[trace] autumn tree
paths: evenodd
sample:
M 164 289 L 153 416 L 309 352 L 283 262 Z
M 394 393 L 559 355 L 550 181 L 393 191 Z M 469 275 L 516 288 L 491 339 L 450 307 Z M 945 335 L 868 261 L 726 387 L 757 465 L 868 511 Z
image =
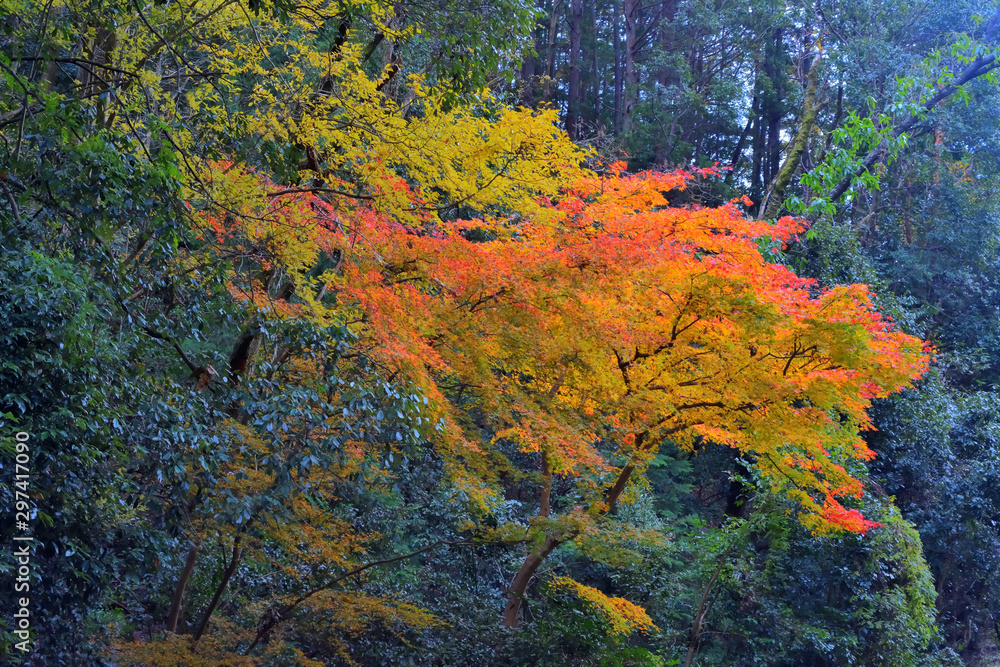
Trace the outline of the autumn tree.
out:
M 762 237 L 779 246 L 802 228 L 789 219 L 775 226 L 745 221 L 735 203 L 714 210 L 669 208 L 664 193 L 683 187 L 683 174 L 649 175 L 581 180 L 542 220 L 487 228 L 500 239 L 476 243 L 455 232 L 441 241 L 432 235 L 391 234 L 378 246 L 392 283 L 406 281 L 396 298 L 418 300 L 417 312 L 439 313 L 446 324 L 425 324 L 433 332 L 418 356 L 441 364 L 452 391 L 472 393 L 497 434 L 540 456 L 539 516 L 532 533 L 539 542 L 515 578 L 504 623 L 514 626 L 520 595 L 543 559 L 563 542 L 598 535 L 635 474 L 665 439 L 694 450 L 707 440 L 732 446 L 754 460 L 773 486 L 801 502 L 803 522 L 817 533 L 843 529 L 863 532 L 869 526 L 857 511 L 843 508 L 837 497 L 860 495 L 861 486 L 837 461 L 872 456 L 858 433 L 870 425 L 866 412 L 871 400 L 907 386 L 925 367 L 918 340 L 895 331 L 873 311 L 867 292 L 858 285 L 811 294 L 811 283 L 764 259 L 757 244 Z M 551 476 L 580 476 L 587 504 L 558 518 L 551 517 Z M 413 291 L 420 284 L 435 285 L 432 296 Z M 365 290 L 364 283 L 354 278 L 352 290 Z
M 729 445 L 753 460 L 774 489 L 798 501 L 803 523 L 816 533 L 842 530 L 862 532 L 875 525 L 837 499 L 860 496 L 863 487 L 841 464 L 872 456 L 858 432 L 870 426 L 866 411 L 872 399 L 906 387 L 926 364 L 919 341 L 896 331 L 873 310 L 865 289 L 857 285 L 813 294 L 812 283 L 763 258 L 761 243 L 774 250 L 802 229 L 790 218 L 774 226 L 744 219 L 736 202 L 718 209 L 681 209 L 668 206 L 667 193 L 684 187 L 685 174 L 586 177 L 533 215 L 408 226 L 362 202 L 338 209 L 338 226 L 327 206 L 312 193 L 297 206 L 286 201 L 242 218 L 282 225 L 280 237 L 238 220 L 230 227 L 207 217 L 208 228 L 227 247 L 250 234 L 270 241 L 269 255 L 280 261 L 300 257 L 290 251 L 304 240 L 340 261 L 317 277 L 320 299 L 274 297 L 249 285 L 233 295 L 295 320 L 345 318 L 356 349 L 391 374 L 403 374 L 428 400 L 429 418 L 444 430 L 428 437 L 445 462 L 451 482 L 486 513 L 497 500 L 498 455 L 469 422 L 470 411 L 484 415 L 495 441 L 507 440 L 539 457 L 539 513 L 527 532 L 534 547 L 513 582 L 504 623 L 514 625 L 526 585 L 546 557 L 563 543 L 610 540 L 608 517 L 664 439 L 694 451 L 708 441 Z M 552 476 L 578 477 L 584 506 L 553 516 Z M 249 188 L 260 177 L 229 167 L 223 180 Z M 257 189 L 267 202 L 267 182 Z
M 439 549 L 529 549 L 506 594 L 505 626 L 516 626 L 529 582 L 550 555 L 571 543 L 596 561 L 614 563 L 625 537 L 662 544 L 664 530 L 629 527 L 615 515 L 642 492 L 647 465 L 667 445 L 691 453 L 720 445 L 738 451 L 775 495 L 789 500 L 809 532 L 864 532 L 875 525 L 859 511 L 862 484 L 851 465 L 872 455 L 861 438 L 871 401 L 907 386 L 926 366 L 920 343 L 878 315 L 861 284 L 824 289 L 771 260 L 805 228 L 797 221 L 762 222 L 745 215 L 739 200 L 717 207 L 677 204 L 692 174 L 653 172 L 629 175 L 620 163 L 605 167 L 561 131 L 557 110 L 515 109 L 482 85 L 515 47 L 486 31 L 501 24 L 518 36 L 530 13 L 521 5 L 461 14 L 462 3 L 412 5 L 222 2 L 47 7 L 26 2 L 7 24 L 1 116 L 8 169 L 0 173 L 6 283 L 26 274 L 3 316 L 15 332 L 6 338 L 31 376 L 64 377 L 65 405 L 105 426 L 62 412 L 60 429 L 45 421 L 57 394 L 9 372 L 2 419 L 43 431 L 47 485 L 32 497 L 55 525 L 38 560 L 47 577 L 78 547 L 86 552 L 77 580 L 98 569 L 109 603 L 87 620 L 107 659 L 142 664 L 304 664 L 349 658 L 348 640 L 384 629 L 402 634 L 441 626 L 425 608 L 368 584 L 383 570 L 403 574 Z M 430 534 L 392 536 L 365 520 L 363 506 L 412 519 L 399 485 L 422 473 L 412 461 L 435 466 L 429 487 L 454 513 Z M 570 597 L 604 619 L 612 635 L 656 631 L 645 609 L 589 583 L 559 576 L 547 582 L 553 596 Z M 626 2 L 622 124 L 639 122 L 632 112 L 650 8 Z M 575 96 L 586 88 L 584 48 L 597 50 L 599 8 L 571 4 Z M 506 489 L 515 477 L 533 484 L 529 519 L 499 519 Z M 77 465 L 96 463 L 94 491 L 59 481 Z M 89 316 L 119 347 L 87 355 Z M 44 511 L 82 497 L 95 526 L 72 514 Z M 48 276 L 63 276 L 73 287 L 42 300 L 37 293 Z M 63 456 L 59 442 L 80 434 L 82 456 Z M 81 522 L 87 527 L 74 542 L 57 537 Z M 122 391 L 103 390 L 118 374 L 130 380 Z

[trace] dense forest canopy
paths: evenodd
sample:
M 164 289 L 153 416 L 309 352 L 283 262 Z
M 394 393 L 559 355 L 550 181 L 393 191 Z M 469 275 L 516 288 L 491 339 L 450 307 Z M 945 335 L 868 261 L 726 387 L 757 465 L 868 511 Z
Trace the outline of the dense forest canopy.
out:
M 533 665 L 1000 665 L 1000 254 L 1000 8 L 995 1 L 543 0 L 361 2 L 357 0 L 0 0 L 0 497 L 4 504 L 0 654 L 9 664 L 114 666 Z

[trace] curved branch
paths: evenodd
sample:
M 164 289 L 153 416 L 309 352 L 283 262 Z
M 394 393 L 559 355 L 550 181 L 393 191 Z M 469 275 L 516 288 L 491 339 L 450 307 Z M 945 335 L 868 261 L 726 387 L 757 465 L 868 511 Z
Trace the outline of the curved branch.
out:
M 319 193 L 332 194 L 349 198 L 363 200 L 375 200 L 374 195 L 354 194 L 344 191 L 331 188 L 321 187 L 304 187 L 300 188 L 292 188 L 276 191 L 267 192 L 268 197 L 274 198 L 286 195 L 304 193 Z
M 1000 62 L 995 55 L 977 57 L 954 82 L 946 86 L 922 105 L 922 110 L 912 115 L 893 129 L 892 138 L 897 138 L 915 126 L 930 111 L 941 102 L 953 95 L 964 85 L 1000 67 Z M 884 158 L 885 142 L 881 142 L 866 156 L 861 165 L 855 172 L 844 177 L 830 192 L 826 197 L 832 202 L 842 196 L 851 186 L 855 178 L 869 171 Z M 1000 26 L 1000 10 L 989 22 L 986 38 L 991 38 Z
M 286 619 L 288 614 L 303 602 L 320 592 L 326 590 L 339 583 L 364 571 L 377 566 L 405 560 L 430 551 L 442 545 L 470 545 L 472 541 L 456 541 L 438 540 L 423 548 L 406 554 L 370 562 L 332 579 L 317 587 L 301 595 L 295 600 L 276 613 L 270 615 L 269 619 L 261 625 L 254 639 L 243 655 L 248 655 L 273 628 Z

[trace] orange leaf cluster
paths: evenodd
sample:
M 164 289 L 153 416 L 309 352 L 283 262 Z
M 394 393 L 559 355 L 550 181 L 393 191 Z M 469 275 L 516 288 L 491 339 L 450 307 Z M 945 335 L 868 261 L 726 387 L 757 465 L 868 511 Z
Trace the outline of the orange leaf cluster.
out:
M 671 198 L 692 176 L 675 172 L 583 177 L 554 200 L 541 202 L 542 214 L 447 222 L 426 217 L 420 226 L 400 223 L 364 202 L 329 203 L 307 194 L 270 216 L 291 229 L 267 236 L 272 260 L 288 262 L 288 271 L 306 271 L 314 253 L 337 253 L 344 259 L 319 277 L 327 299 L 296 306 L 304 316 L 348 323 L 359 337 L 358 350 L 392 373 L 404 373 L 430 400 L 427 437 L 436 443 L 462 489 L 488 503 L 493 456 L 480 435 L 482 427 L 528 452 L 541 452 L 554 474 L 602 476 L 614 468 L 612 455 L 639 467 L 664 440 L 692 450 L 709 441 L 736 448 L 756 463 L 772 485 L 801 503 L 804 522 L 815 531 L 844 530 L 862 532 L 871 525 L 840 506 L 835 497 L 860 494 L 861 486 L 840 463 L 873 456 L 858 432 L 872 427 L 866 412 L 872 399 L 898 391 L 924 372 L 928 360 L 919 340 L 900 332 L 874 310 L 868 289 L 861 284 L 825 289 L 764 258 L 761 242 L 785 244 L 803 230 L 800 222 L 787 217 L 775 223 L 745 219 L 738 200 L 717 208 L 671 206 Z M 480 416 L 470 424 L 470 408 Z

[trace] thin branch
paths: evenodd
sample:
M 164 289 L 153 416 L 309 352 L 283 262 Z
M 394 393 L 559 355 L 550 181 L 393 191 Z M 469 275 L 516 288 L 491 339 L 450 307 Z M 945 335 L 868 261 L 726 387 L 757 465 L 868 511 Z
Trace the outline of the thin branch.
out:
M 30 62 L 35 61 L 63 63 L 81 65 L 86 65 L 103 69 L 121 74 L 128 77 L 138 77 L 139 73 L 134 70 L 131 71 L 105 64 L 82 58 L 71 57 L 67 58 L 24 57 L 14 59 L 15 62 Z
M 946 86 L 922 105 L 921 111 L 913 114 L 895 128 L 892 134 L 893 139 L 898 138 L 913 127 L 924 118 L 926 113 L 932 110 L 935 106 L 955 93 L 965 84 L 990 72 L 997 69 L 1000 65 L 996 55 L 977 57 L 962 73 L 953 83 Z M 857 170 L 843 178 L 829 193 L 828 197 L 829 201 L 835 201 L 849 189 L 856 178 L 869 171 L 883 159 L 885 148 L 884 140 L 870 152 Z M 989 38 L 995 30 L 995 26 L 1000 18 L 999 11 L 990 22 Z
M 28 111 L 28 100 L 29 96 L 34 95 L 39 101 L 44 103 L 38 95 L 32 92 L 18 74 L 8 67 L 0 60 L 0 67 L 12 76 L 15 81 L 24 91 L 24 95 L 21 108 L 18 110 L 20 113 L 20 123 L 17 140 L 14 153 L 14 161 L 18 158 L 24 134 L 24 123 L 26 115 Z
M 5 193 L 12 211 L 14 219 L 18 227 L 23 227 L 23 223 L 19 211 L 16 201 L 12 193 L 6 183 L 6 179 L 0 178 L 0 185 Z
M 149 60 L 154 55 L 162 48 L 166 46 L 172 51 L 171 43 L 189 32 L 227 7 L 235 2 L 235 0 L 227 0 L 214 9 L 184 28 L 174 32 L 167 37 L 163 37 L 149 26 L 142 14 L 141 8 L 136 4 L 136 8 L 139 13 L 142 20 L 158 39 L 147 51 L 137 64 L 137 68 L 141 69 Z M 197 71 L 197 68 L 191 67 Z
M 375 200 L 375 197 L 371 195 L 355 194 L 344 191 L 331 188 L 321 187 L 304 187 L 300 188 L 291 188 L 277 191 L 273 191 L 266 193 L 268 197 L 274 198 L 290 194 L 307 193 L 321 193 L 332 194 L 349 198 L 363 200 Z
M 269 632 L 277 625 L 286 619 L 287 614 L 294 610 L 298 605 L 315 595 L 347 579 L 374 567 L 404 560 L 420 555 L 443 545 L 456 546 L 473 544 L 473 542 L 463 540 L 459 541 L 438 540 L 425 547 L 409 553 L 389 558 L 373 561 L 358 567 L 323 584 L 302 595 L 278 612 L 274 614 L 263 624 L 244 654 L 248 655 Z

